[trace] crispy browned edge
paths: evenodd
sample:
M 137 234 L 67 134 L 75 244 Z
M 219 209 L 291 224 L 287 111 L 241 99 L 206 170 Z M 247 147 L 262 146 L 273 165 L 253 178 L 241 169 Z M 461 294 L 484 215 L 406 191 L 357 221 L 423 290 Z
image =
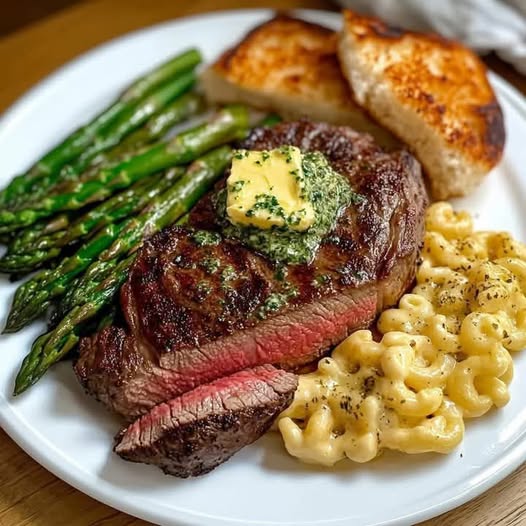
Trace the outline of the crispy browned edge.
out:
M 323 26 L 296 18 L 283 11 L 278 11 L 273 18 L 255 27 L 245 35 L 245 37 L 234 46 L 223 53 L 213 66 L 215 71 L 232 82 L 243 83 L 243 72 L 245 67 L 250 68 L 250 64 L 246 63 L 248 51 L 252 51 L 253 47 L 262 34 L 269 36 L 274 32 L 282 32 L 284 24 L 288 31 L 292 30 L 299 31 L 307 31 L 306 35 L 315 38 L 323 38 L 323 45 L 318 49 L 319 53 L 310 54 L 306 51 L 302 57 L 297 57 L 307 63 L 311 62 L 313 67 L 309 71 L 318 75 L 312 81 L 325 84 L 329 81 L 332 86 L 338 90 L 338 101 L 333 101 L 341 106 L 356 104 L 352 96 L 352 91 L 339 67 L 337 56 L 337 34 L 332 30 Z M 267 70 L 258 63 L 260 79 L 264 79 L 267 71 L 280 65 L 280 56 L 276 55 L 267 62 Z M 299 83 L 300 79 L 290 78 L 290 82 Z
M 219 67 L 227 71 L 231 70 L 231 60 L 241 49 L 247 45 L 251 45 L 257 34 L 264 31 L 272 30 L 273 26 L 283 23 L 292 23 L 297 26 L 306 28 L 322 36 L 328 36 L 335 35 L 334 31 L 326 27 L 297 18 L 285 11 L 276 11 L 273 17 L 266 21 L 254 27 L 246 33 L 243 39 L 238 42 L 238 44 L 226 50 L 215 63 L 214 67 Z M 336 54 L 336 42 L 333 48 Z
M 475 76 L 467 75 L 461 64 L 450 61 L 449 65 L 451 69 L 447 74 L 454 74 L 457 79 L 463 76 L 466 86 L 471 86 L 480 99 L 480 104 L 472 104 L 470 114 L 465 116 L 470 120 L 470 126 L 463 126 L 459 122 L 459 128 L 448 135 L 441 117 L 448 109 L 435 101 L 433 94 L 423 92 L 418 85 L 409 83 L 401 84 L 409 78 L 401 75 L 397 77 L 396 67 L 390 80 L 403 86 L 408 96 L 400 103 L 412 103 L 428 122 L 432 126 L 451 144 L 473 162 L 483 165 L 489 170 L 498 163 L 502 156 L 506 137 L 502 111 L 487 77 L 487 68 L 475 53 L 460 43 L 445 38 L 435 33 L 423 33 L 406 30 L 386 23 L 378 17 L 361 15 L 347 8 L 343 13 L 345 30 L 352 33 L 357 41 L 376 42 L 381 45 L 386 43 L 395 44 L 409 37 L 419 43 L 420 49 L 415 50 L 415 60 L 419 51 L 423 55 L 426 49 L 444 49 L 457 56 L 468 54 L 473 59 L 477 68 Z M 420 96 L 414 97 L 415 91 Z M 472 123 L 476 123 L 475 129 Z M 430 76 L 430 80 L 435 80 Z

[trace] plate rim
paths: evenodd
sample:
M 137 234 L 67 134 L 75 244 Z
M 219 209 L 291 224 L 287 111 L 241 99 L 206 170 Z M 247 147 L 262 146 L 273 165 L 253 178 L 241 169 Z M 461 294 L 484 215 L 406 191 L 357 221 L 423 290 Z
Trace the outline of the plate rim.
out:
M 40 433 L 29 425 L 25 419 L 15 411 L 7 399 L 0 394 L 0 426 L 13 441 L 27 454 L 44 468 L 63 481 L 92 498 L 113 508 L 147 521 L 155 522 L 161 518 L 160 514 L 146 509 L 125 494 L 110 495 L 104 487 L 99 487 L 82 478 L 82 469 L 68 462 L 69 470 L 60 464 L 61 452 L 44 440 L 35 447 L 35 439 L 41 439 Z M 146 33 L 155 31 L 176 24 L 205 19 L 224 18 L 237 15 L 251 15 L 262 18 L 267 15 L 271 15 L 277 11 L 271 8 L 247 8 L 215 11 L 174 18 L 127 32 L 103 42 L 78 55 L 52 71 L 19 97 L 0 114 L 0 133 L 16 119 L 18 114 L 24 107 L 31 106 L 32 100 L 36 97 L 65 72 L 109 48 L 122 45 L 127 41 Z M 522 437 L 509 445 L 509 449 L 481 472 L 490 471 L 490 475 L 458 495 L 415 512 L 377 523 L 378 526 L 392 526 L 406 524 L 410 521 L 419 522 L 432 518 L 456 508 L 477 497 L 504 479 L 526 461 L 526 437 Z M 210 524 L 248 524 L 285 526 L 287 524 L 308 525 L 314 522 L 300 522 L 249 521 L 238 519 L 229 519 L 178 509 L 173 511 L 173 517 L 180 525 L 197 526 L 201 519 L 208 519 Z M 489 78 L 499 97 L 505 98 L 526 121 L 526 98 L 513 86 L 498 74 L 488 70 Z M 315 9 L 291 9 L 286 11 L 301 17 L 312 18 L 318 15 L 322 18 L 319 23 L 337 23 L 342 13 Z M 316 524 L 341 524 L 351 519 L 316 520 Z M 51 450 L 55 453 L 51 458 L 49 454 Z M 27 438 L 33 436 L 33 441 Z

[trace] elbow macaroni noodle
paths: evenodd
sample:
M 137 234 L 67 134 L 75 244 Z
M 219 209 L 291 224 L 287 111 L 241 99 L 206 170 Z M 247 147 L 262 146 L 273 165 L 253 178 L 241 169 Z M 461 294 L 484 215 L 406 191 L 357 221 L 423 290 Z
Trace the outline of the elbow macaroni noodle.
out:
M 471 216 L 465 212 L 454 212 L 448 203 L 436 203 L 429 208 L 426 218 L 426 233 L 414 290 L 402 297 L 398 307 L 383 311 L 377 326 L 384 337 L 377 343 L 369 330 L 357 331 L 340 344 L 329 357 L 321 359 L 316 372 L 302 375 L 292 405 L 281 414 L 278 425 L 289 453 L 304 461 L 329 466 L 346 457 L 357 462 L 369 462 L 385 448 L 410 453 L 438 452 L 447 454 L 460 443 L 464 434 L 464 419 L 482 416 L 493 407 L 500 408 L 510 400 L 508 386 L 513 376 L 513 363 L 510 352 L 526 348 L 526 246 L 502 232 L 474 232 Z

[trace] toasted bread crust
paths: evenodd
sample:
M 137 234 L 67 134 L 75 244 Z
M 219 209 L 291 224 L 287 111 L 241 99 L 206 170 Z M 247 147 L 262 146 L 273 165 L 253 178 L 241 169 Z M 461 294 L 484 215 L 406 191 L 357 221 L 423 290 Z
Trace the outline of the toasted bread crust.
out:
M 354 104 L 349 87 L 342 75 L 336 52 L 338 35 L 329 29 L 281 14 L 274 18 L 255 28 L 236 46 L 225 52 L 213 66 L 214 70 L 232 82 L 245 87 L 266 90 L 278 90 L 292 95 L 309 94 L 316 98 L 328 100 L 343 107 Z
M 308 117 L 313 120 L 324 121 L 335 124 L 348 124 L 361 131 L 371 132 L 382 145 L 390 147 L 398 143 L 391 134 L 376 124 L 354 100 L 349 85 L 342 73 L 337 55 L 338 35 L 330 29 L 279 13 L 276 17 L 254 28 L 235 46 L 227 51 L 202 74 L 202 84 L 208 99 L 214 102 L 244 102 L 260 109 L 276 111 L 286 118 Z
M 242 86 L 265 91 L 277 89 L 291 95 L 301 94 L 311 96 L 315 99 L 328 100 L 344 108 L 354 104 L 349 87 L 342 75 L 337 56 L 337 34 L 324 27 L 287 16 L 279 13 L 275 18 L 255 28 L 235 47 L 225 52 L 212 68 L 230 81 Z
M 360 67 L 374 78 L 370 84 L 377 86 L 380 80 L 392 100 L 402 108 L 408 110 L 420 120 L 422 127 L 439 136 L 444 146 L 452 151 L 479 174 L 488 172 L 501 158 L 505 140 L 505 135 L 502 112 L 487 78 L 485 66 L 474 53 L 459 43 L 450 41 L 437 35 L 404 31 L 386 24 L 377 18 L 360 15 L 349 10 L 344 10 L 344 28 L 340 45 L 340 57 L 346 74 L 353 87 L 356 100 L 367 108 L 378 120 L 412 147 L 412 139 L 404 134 L 405 128 L 397 129 L 392 117 L 382 116 L 371 103 L 372 95 L 361 90 L 351 69 Z M 439 196 L 462 195 L 462 190 L 460 186 L 444 192 Z M 434 168 L 420 155 L 421 160 L 432 179 Z M 418 148 L 413 148 L 418 155 Z

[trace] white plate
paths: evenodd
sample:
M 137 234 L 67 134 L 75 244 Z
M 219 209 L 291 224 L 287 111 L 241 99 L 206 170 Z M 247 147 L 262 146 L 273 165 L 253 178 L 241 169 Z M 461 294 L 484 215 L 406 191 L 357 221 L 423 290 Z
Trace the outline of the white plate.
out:
M 499 481 L 526 459 L 526 356 L 517 356 L 511 402 L 504 408 L 468 425 L 464 443 L 451 455 L 408 456 L 388 454 L 365 466 L 342 462 L 334 471 L 306 467 L 285 454 L 278 435 L 270 434 L 236 455 L 233 459 L 204 477 L 184 481 L 165 476 L 156 468 L 124 462 L 111 452 L 112 438 L 120 425 L 94 400 L 84 395 L 67 362 L 59 365 L 25 395 L 14 400 L 10 395 L 17 368 L 35 336 L 45 327 L 37 323 L 19 334 L 0 337 L 0 424 L 22 448 L 53 473 L 98 500 L 139 517 L 162 525 L 291 524 L 331 524 L 376 525 L 409 524 L 435 516 L 467 501 Z M 103 108 L 130 80 L 156 63 L 192 45 L 201 48 L 207 60 L 213 60 L 221 51 L 271 14 L 265 9 L 214 14 L 170 22 L 120 38 L 85 55 L 55 73 L 19 101 L 0 121 L 1 186 L 14 174 L 19 173 L 69 131 Z M 500 78 L 491 76 L 504 109 L 508 136 L 504 160 L 470 198 L 457 203 L 476 213 L 479 227 L 510 230 L 516 236 L 526 241 L 526 221 L 522 207 L 526 200 L 526 177 L 521 172 L 526 165 L 526 106 L 522 98 Z M 15 286 L 0 278 L 0 322 L 4 322 Z M 337 28 L 339 17 L 332 13 L 302 11 L 303 16 Z

